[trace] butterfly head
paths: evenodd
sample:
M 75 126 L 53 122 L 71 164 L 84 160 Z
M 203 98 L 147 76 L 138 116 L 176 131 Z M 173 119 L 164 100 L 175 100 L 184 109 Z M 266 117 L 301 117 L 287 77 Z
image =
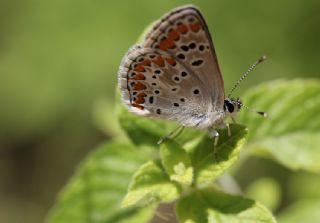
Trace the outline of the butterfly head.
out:
M 226 98 L 224 101 L 224 110 L 227 114 L 232 115 L 239 111 L 243 107 L 248 110 L 255 113 L 265 117 L 267 117 L 267 113 L 266 112 L 258 111 L 254 109 L 252 109 L 242 103 L 238 97 L 236 100 L 231 98 Z
M 233 114 L 239 111 L 240 111 L 241 107 L 242 107 L 242 103 L 238 97 L 236 100 L 231 98 L 226 98 L 224 101 L 224 111 L 229 114 Z
M 245 105 L 237 98 L 236 100 L 231 98 L 231 96 L 234 90 L 238 87 L 242 80 L 244 80 L 248 75 L 255 67 L 266 59 L 266 56 L 263 56 L 257 60 L 243 75 L 236 83 L 228 95 L 228 96 L 224 101 L 224 110 L 226 113 L 231 115 L 237 112 L 243 107 L 248 110 L 250 111 L 258 114 L 265 117 L 267 116 L 267 113 L 253 109 L 252 109 Z

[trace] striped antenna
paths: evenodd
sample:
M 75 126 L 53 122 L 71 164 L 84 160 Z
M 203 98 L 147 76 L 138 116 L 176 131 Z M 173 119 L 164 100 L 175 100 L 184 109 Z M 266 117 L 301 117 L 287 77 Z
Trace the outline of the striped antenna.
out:
M 230 98 L 233 92 L 238 86 L 241 82 L 243 80 L 247 77 L 250 72 L 254 70 L 255 67 L 266 59 L 266 56 L 263 56 L 261 57 L 248 69 L 236 83 L 228 95 L 228 98 Z
M 269 115 L 265 112 L 256 110 L 249 107 L 240 102 L 238 102 L 239 105 L 243 107 L 249 111 L 260 115 L 264 117 L 266 117 Z

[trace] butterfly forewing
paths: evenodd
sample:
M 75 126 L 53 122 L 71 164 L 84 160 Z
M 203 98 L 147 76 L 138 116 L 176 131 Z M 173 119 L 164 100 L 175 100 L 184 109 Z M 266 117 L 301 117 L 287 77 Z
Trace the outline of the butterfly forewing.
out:
M 155 24 L 153 28 L 147 36 L 143 45 L 145 47 L 150 47 L 168 52 L 174 56 L 182 65 L 200 79 L 200 80 L 206 87 L 210 93 L 211 99 L 217 108 L 221 108 L 223 106 L 224 96 L 224 86 L 211 36 L 207 27 L 206 23 L 198 9 L 193 6 L 186 6 L 176 9 L 166 15 Z

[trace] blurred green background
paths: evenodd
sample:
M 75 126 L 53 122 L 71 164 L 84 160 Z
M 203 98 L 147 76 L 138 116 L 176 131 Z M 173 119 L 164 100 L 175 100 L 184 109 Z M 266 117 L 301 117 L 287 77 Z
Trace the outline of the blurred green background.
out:
M 268 56 L 268 60 L 254 71 L 235 93 L 240 95 L 249 87 L 272 79 L 302 77 L 319 77 L 320 45 L 320 1 L 315 0 L 269 1 L 225 1 L 221 0 L 193 1 L 148 1 L 109 1 L 57 0 L 53 1 L 19 0 L 0 0 L 0 7 L 0 164 L 0 222 L 41 222 L 54 202 L 56 195 L 72 174 L 78 164 L 89 151 L 102 142 L 118 134 L 115 119 L 112 114 L 118 67 L 124 54 L 149 24 L 176 6 L 189 3 L 197 5 L 203 12 L 213 37 L 221 69 L 224 77 L 226 90 L 230 89 L 243 72 L 259 57 L 264 54 Z M 284 170 L 276 173 L 279 175 L 288 173 Z M 242 177 L 242 184 L 246 185 L 246 177 Z M 262 166 L 267 170 L 268 162 Z

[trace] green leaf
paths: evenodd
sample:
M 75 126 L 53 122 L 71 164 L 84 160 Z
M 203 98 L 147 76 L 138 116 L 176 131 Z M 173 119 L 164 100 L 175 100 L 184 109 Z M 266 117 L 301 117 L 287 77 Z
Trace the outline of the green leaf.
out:
M 280 186 L 277 181 L 271 178 L 267 178 L 265 177 L 256 180 L 246 188 L 246 196 L 258 201 L 264 205 L 270 210 L 276 210 L 280 203 L 281 197 L 281 191 Z
M 160 202 L 171 202 L 179 196 L 181 191 L 178 185 L 170 181 L 168 176 L 163 169 L 160 162 L 149 161 L 140 167 L 140 168 L 135 174 L 128 192 L 123 200 L 122 205 L 124 207 L 135 205 L 142 206 L 153 203 Z
M 170 180 L 172 180 L 180 183 L 184 185 L 191 185 L 191 184 L 193 180 L 193 169 L 191 166 L 191 161 L 187 153 L 179 144 L 172 140 L 168 139 L 167 138 L 160 146 L 160 152 L 162 163 L 167 173 L 170 177 Z
M 257 143 L 250 145 L 256 149 L 255 153 L 261 155 L 265 155 L 273 158 L 273 159 L 294 170 L 302 169 L 307 170 L 311 172 L 320 173 L 320 163 L 319 142 L 320 132 L 295 132 L 278 138 L 277 140 L 272 137 L 267 137 L 261 140 Z
M 47 220 L 51 223 L 62 223 L 66 222 L 71 223 L 84 223 L 88 222 L 95 223 L 102 222 L 106 223 L 135 222 L 148 222 L 153 213 L 153 207 L 141 209 L 133 208 L 120 208 L 122 199 L 126 192 L 133 172 L 144 162 L 148 159 L 142 152 L 129 145 L 118 143 L 109 143 L 101 146 L 90 154 L 81 164 L 76 173 L 61 193 L 54 207 L 50 212 Z
M 316 172 L 320 172 L 320 165 L 318 161 L 320 157 L 319 153 L 320 143 L 320 120 L 318 117 L 320 106 L 320 80 L 309 80 L 275 81 L 261 85 L 248 91 L 243 98 L 244 104 L 256 109 L 260 109 L 268 112 L 268 118 L 263 118 L 246 111 L 242 111 L 239 117 L 239 121 L 246 124 L 250 130 L 248 139 L 251 147 L 256 154 L 263 155 L 267 155 L 273 158 L 280 163 L 291 169 L 301 169 Z
M 300 171 L 290 175 L 289 179 L 287 181 L 287 185 L 290 185 L 287 189 L 288 196 L 290 200 L 312 199 L 315 199 L 320 200 L 320 179 L 319 174 L 316 174 L 308 172 L 302 171 Z
M 218 145 L 214 148 L 214 140 L 208 137 L 208 133 L 194 140 L 193 142 L 186 146 L 191 158 L 192 166 L 194 168 L 195 180 L 197 184 L 206 182 L 211 181 L 222 175 L 231 165 L 235 163 L 239 155 L 241 148 L 245 141 L 245 137 L 247 133 L 247 130 L 245 126 L 234 124 L 230 125 L 231 132 L 231 136 L 228 136 L 227 129 L 220 129 L 219 132 L 220 136 L 219 137 Z
M 246 223 L 272 223 L 276 222 L 271 213 L 264 207 L 260 204 L 250 199 L 244 198 L 240 196 L 235 196 L 216 191 L 212 189 L 208 188 L 202 190 L 196 191 L 178 201 L 176 208 L 178 217 L 181 223 L 213 223 L 217 222 L 222 223 L 239 223 L 237 222 Z
M 288 223 L 297 222 L 310 223 L 314 223 L 319 222 L 320 216 L 319 208 L 320 206 L 320 200 L 302 200 L 292 205 L 287 208 L 279 215 L 278 219 L 280 223 Z

